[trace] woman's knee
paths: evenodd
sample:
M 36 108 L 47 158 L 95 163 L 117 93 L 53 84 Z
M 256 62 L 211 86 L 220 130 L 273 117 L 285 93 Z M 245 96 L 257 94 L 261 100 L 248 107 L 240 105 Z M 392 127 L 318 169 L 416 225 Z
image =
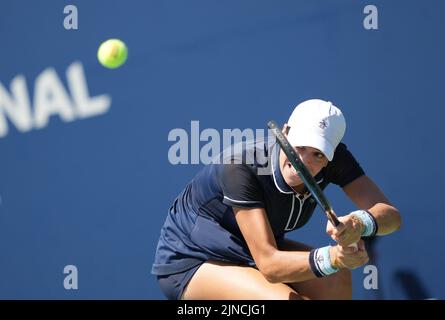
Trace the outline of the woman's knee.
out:
M 328 288 L 326 290 L 327 296 L 324 298 L 326 299 L 349 300 L 352 299 L 352 274 L 350 270 L 346 269 L 343 269 L 332 275 L 332 277 L 326 284 Z
M 332 275 L 332 279 L 336 282 L 336 284 L 347 286 L 351 286 L 352 288 L 352 272 L 348 269 L 341 269 L 336 273 Z
M 317 278 L 310 280 L 290 284 L 297 293 L 305 299 L 314 299 L 318 300 L 335 299 L 352 299 L 352 275 L 350 271 L 346 269 L 343 269 L 325 278 Z

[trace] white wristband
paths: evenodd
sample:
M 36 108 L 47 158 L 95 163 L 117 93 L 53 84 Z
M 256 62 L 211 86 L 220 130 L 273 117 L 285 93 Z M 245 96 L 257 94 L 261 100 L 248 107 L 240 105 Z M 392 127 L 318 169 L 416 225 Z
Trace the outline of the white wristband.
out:
M 377 227 L 378 229 L 377 223 L 374 217 L 368 212 L 364 210 L 358 210 L 350 213 L 359 219 L 365 227 L 363 233 L 362 231 L 362 236 L 366 237 L 370 236 L 374 236 L 377 232 Z
M 318 277 L 325 277 L 340 270 L 332 266 L 330 258 L 329 250 L 330 246 L 326 246 L 318 249 L 314 249 L 310 252 L 309 259 L 310 264 L 312 272 Z

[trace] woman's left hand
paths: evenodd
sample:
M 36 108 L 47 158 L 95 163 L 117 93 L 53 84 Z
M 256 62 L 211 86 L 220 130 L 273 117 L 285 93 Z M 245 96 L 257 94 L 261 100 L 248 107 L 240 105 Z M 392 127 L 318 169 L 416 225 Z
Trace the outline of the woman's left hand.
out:
M 340 245 L 344 247 L 347 247 L 358 242 L 361 238 L 364 226 L 360 220 L 356 216 L 352 215 L 349 215 L 338 218 L 341 223 L 337 228 L 335 227 L 328 221 L 326 229 L 327 234 L 335 241 Z

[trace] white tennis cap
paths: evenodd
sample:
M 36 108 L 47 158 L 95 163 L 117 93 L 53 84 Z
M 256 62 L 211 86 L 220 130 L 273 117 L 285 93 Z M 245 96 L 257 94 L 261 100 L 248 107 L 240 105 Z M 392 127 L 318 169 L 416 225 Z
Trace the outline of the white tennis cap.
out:
M 293 111 L 288 121 L 290 129 L 287 138 L 292 146 L 308 146 L 318 149 L 327 157 L 329 161 L 333 160 L 334 152 L 344 135 L 346 128 L 346 124 L 345 119 L 340 109 L 339 109 L 330 102 L 317 99 L 312 99 L 300 103 Z

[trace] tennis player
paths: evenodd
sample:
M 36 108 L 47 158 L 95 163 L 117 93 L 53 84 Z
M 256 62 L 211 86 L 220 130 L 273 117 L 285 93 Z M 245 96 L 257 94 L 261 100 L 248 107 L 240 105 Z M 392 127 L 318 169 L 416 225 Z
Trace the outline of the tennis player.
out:
M 286 233 L 304 226 L 312 216 L 316 203 L 296 173 L 277 143 L 243 142 L 239 152 L 220 157 L 221 163 L 213 163 L 204 167 L 185 188 L 170 207 L 160 235 L 152 271 L 157 277 L 161 289 L 168 299 L 352 299 L 351 270 L 367 263 L 368 257 L 362 238 L 387 235 L 399 229 L 401 222 L 400 214 L 375 183 L 368 177 L 342 140 L 346 126 L 342 112 L 330 102 L 314 99 L 300 103 L 294 110 L 283 130 L 291 144 L 295 147 L 301 158 L 322 189 L 331 183 L 339 185 L 358 209 L 339 218 L 343 225 L 336 229 L 328 222 L 326 231 L 337 244 L 317 248 L 285 238 Z M 251 155 L 267 154 L 267 161 L 260 161 Z M 358 248 L 348 246 L 358 242 Z

